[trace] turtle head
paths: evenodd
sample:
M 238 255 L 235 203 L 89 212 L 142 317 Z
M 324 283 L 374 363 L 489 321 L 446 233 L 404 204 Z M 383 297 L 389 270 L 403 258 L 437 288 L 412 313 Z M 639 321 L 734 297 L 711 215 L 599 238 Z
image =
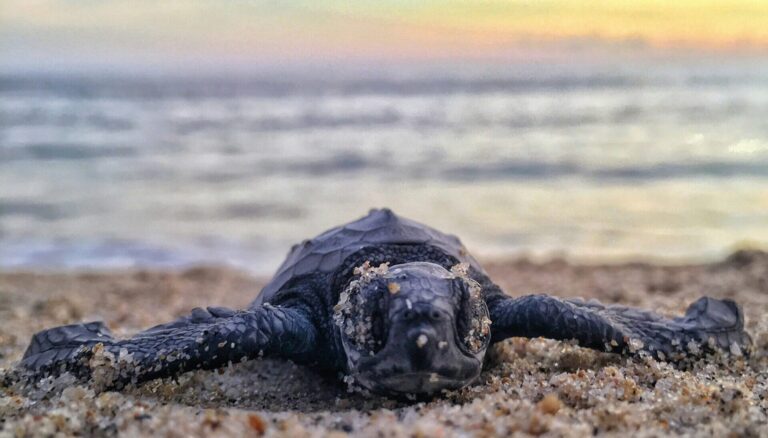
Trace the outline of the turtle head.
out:
M 490 340 L 490 322 L 486 305 L 481 295 L 480 286 L 466 275 L 466 267 L 449 270 L 432 263 L 416 262 L 387 267 L 371 268 L 365 265 L 356 271 L 358 275 L 342 293 L 333 318 L 340 329 L 341 340 L 346 354 L 349 374 L 361 385 L 375 392 L 399 395 L 428 395 L 444 390 L 458 389 L 470 383 L 480 374 L 483 359 Z

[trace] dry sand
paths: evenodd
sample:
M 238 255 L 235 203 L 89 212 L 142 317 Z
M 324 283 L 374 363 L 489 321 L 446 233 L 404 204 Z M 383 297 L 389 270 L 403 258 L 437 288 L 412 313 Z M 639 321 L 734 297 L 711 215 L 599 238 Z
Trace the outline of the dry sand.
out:
M 768 436 L 768 253 L 740 251 L 722 262 L 708 265 L 670 266 L 631 264 L 616 266 L 576 266 L 560 260 L 537 265 L 522 259 L 486 264 L 491 276 L 511 295 L 544 292 L 562 296 L 580 296 L 650 308 L 666 314 L 679 314 L 700 295 L 731 298 L 742 304 L 756 349 L 749 360 L 720 358 L 683 370 L 651 360 L 632 360 L 548 340 L 510 339 L 493 349 L 493 361 L 474 385 L 428 402 L 409 403 L 348 393 L 343 383 L 283 360 L 260 360 L 237 365 L 220 372 L 194 372 L 118 392 L 96 392 L 63 376 L 34 391 L 0 386 L 0 436 L 77 435 L 243 436 L 265 434 L 269 436 L 476 436 L 511 435 L 582 436 L 596 434 L 644 436 L 683 434 L 694 436 Z M 103 319 L 116 334 L 125 335 L 187 313 L 194 306 L 217 305 L 243 307 L 254 298 L 264 282 L 225 268 L 196 268 L 180 272 L 150 271 L 87 273 L 8 272 L 0 274 L 0 368 L 8 369 L 20 358 L 33 332 L 47 327 L 85 320 Z

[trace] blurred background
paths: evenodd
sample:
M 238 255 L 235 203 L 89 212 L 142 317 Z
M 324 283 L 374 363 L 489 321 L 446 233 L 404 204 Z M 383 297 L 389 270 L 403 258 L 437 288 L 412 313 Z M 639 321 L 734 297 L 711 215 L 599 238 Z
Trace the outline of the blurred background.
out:
M 562 255 L 581 260 L 661 259 L 674 261 L 713 260 L 740 246 L 768 246 L 768 5 L 764 0 L 628 1 L 596 2 L 556 0 L 518 1 L 173 1 L 5 0 L 0 3 L 0 268 L 100 268 L 227 263 L 264 275 L 274 270 L 292 244 L 381 206 L 458 235 L 472 252 L 484 258 L 525 254 L 544 257 Z

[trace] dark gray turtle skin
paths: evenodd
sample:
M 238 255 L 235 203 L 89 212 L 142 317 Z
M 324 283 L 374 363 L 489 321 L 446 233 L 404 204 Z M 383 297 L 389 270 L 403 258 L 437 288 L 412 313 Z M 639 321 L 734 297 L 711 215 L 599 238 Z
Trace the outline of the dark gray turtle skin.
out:
M 108 385 L 115 388 L 198 369 L 212 369 L 263 356 L 280 357 L 347 376 L 371 391 L 393 395 L 429 395 L 466 386 L 479 376 L 488 346 L 510 337 L 542 337 L 560 340 L 574 340 L 583 347 L 621 354 L 649 354 L 658 359 L 676 362 L 718 351 L 748 354 L 752 342 L 743 329 L 743 313 L 733 301 L 703 297 L 690 306 L 684 316 L 668 319 L 649 311 L 544 295 L 509 296 L 490 280 L 477 261 L 469 255 L 458 238 L 397 215 L 388 209 L 381 209 L 293 247 L 286 260 L 252 304 L 245 311 L 214 307 L 193 309 L 190 315 L 139 333 L 128 339 L 115 339 L 100 321 L 52 328 L 35 335 L 18 367 L 33 378 L 69 372 L 86 381 L 106 358 L 117 370 Z

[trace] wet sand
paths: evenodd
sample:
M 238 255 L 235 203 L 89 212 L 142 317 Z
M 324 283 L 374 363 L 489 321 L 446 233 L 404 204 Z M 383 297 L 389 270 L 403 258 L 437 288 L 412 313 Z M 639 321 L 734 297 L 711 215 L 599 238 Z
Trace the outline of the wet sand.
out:
M 655 436 L 672 434 L 730 436 L 768 436 L 768 253 L 744 250 L 714 264 L 663 266 L 639 263 L 617 265 L 583 266 L 557 260 L 539 264 L 520 259 L 484 263 L 491 275 L 509 294 L 548 293 L 559 296 L 596 298 L 606 303 L 620 303 L 653 309 L 664 314 L 677 315 L 701 295 L 734 299 L 743 306 L 748 330 L 754 341 L 754 351 L 750 359 L 719 357 L 684 370 L 650 359 L 629 359 L 583 349 L 567 343 L 538 339 L 510 339 L 494 347 L 489 365 L 475 385 L 430 401 L 411 403 L 350 393 L 332 376 L 322 376 L 312 370 L 280 360 L 256 360 L 219 371 L 196 371 L 174 379 L 158 380 L 119 392 L 100 392 L 63 376 L 34 391 L 0 385 L 0 437 L 50 434 L 114 436 L 237 436 L 265 434 L 269 436 L 481 436 L 508 435 L 585 436 L 601 433 L 612 435 Z M 202 267 L 179 271 L 145 270 L 87 273 L 0 272 L 0 368 L 7 370 L 20 358 L 32 334 L 47 327 L 86 320 L 104 320 L 117 336 L 127 335 L 187 313 L 192 307 L 211 305 L 244 307 L 256 296 L 264 281 L 227 268 Z

